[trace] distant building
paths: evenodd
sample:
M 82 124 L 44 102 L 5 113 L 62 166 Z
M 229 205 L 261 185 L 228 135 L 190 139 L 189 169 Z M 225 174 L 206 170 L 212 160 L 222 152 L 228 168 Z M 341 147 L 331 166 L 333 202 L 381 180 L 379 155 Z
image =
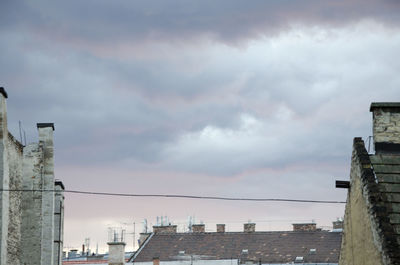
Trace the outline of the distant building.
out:
M 0 91 L 0 203 L 0 265 L 60 265 L 62 253 L 64 196 L 62 192 L 64 187 L 61 181 L 54 182 L 54 154 L 53 139 L 54 123 L 38 123 L 39 142 L 25 146 L 21 143 L 7 130 L 7 113 L 6 100 L 8 96 L 5 90 L 1 86 Z
M 367 152 L 362 138 L 354 138 L 349 188 L 345 213 L 343 236 L 339 265 L 389 265 L 400 264 L 400 103 L 372 103 L 370 110 L 373 114 L 373 134 L 375 153 L 371 155 Z
M 222 223 L 217 225 L 217 232 L 205 232 L 205 224 L 193 225 L 190 233 L 177 233 L 174 226 L 153 227 L 153 232 L 145 240 L 130 261 L 137 265 L 167 265 L 184 264 L 202 265 L 213 264 L 217 265 L 246 264 L 322 264 L 338 264 L 341 241 L 341 233 L 325 231 L 316 228 L 316 224 L 294 224 L 294 231 L 266 232 L 259 232 L 255 230 L 256 223 L 244 224 L 244 232 L 225 232 L 225 227 Z

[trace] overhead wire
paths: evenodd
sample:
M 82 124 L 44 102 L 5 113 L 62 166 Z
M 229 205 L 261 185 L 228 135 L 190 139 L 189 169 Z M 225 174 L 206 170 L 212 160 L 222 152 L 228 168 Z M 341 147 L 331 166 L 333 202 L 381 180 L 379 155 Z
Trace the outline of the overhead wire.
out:
M 4 191 L 13 192 L 59 192 L 76 194 L 91 195 L 105 196 L 128 197 L 142 197 L 165 198 L 171 198 L 190 199 L 211 200 L 234 201 L 239 201 L 262 202 L 282 202 L 305 203 L 309 203 L 332 204 L 345 204 L 345 201 L 325 200 L 313 200 L 299 199 L 277 198 L 255 198 L 233 197 L 209 196 L 186 195 L 178 194 L 145 194 L 123 193 L 101 192 L 90 191 L 74 190 L 45 190 L 39 189 L 35 190 L 29 189 L 0 189 L 0 192 Z

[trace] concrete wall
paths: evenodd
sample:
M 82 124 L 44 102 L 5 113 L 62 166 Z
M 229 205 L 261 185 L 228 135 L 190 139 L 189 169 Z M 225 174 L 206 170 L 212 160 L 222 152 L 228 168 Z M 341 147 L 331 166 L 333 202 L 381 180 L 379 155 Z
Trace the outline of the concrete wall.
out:
M 361 179 L 361 175 L 364 167 L 368 167 L 368 164 L 362 164 L 359 158 L 356 148 L 354 148 L 352 158 L 351 171 L 350 175 L 351 187 L 348 194 L 345 213 L 344 226 L 339 264 L 342 265 L 382 265 L 383 263 L 381 254 L 379 248 L 379 244 L 377 235 L 373 233 L 374 229 L 374 225 L 369 212 L 369 208 L 366 191 Z
M 22 242 L 22 249 L 24 250 L 21 254 L 22 264 L 41 265 L 41 255 L 42 233 L 41 229 L 42 225 L 42 199 L 43 179 L 42 175 L 43 165 L 43 146 L 33 142 L 24 148 L 24 155 L 23 170 L 24 174 L 23 183 L 23 188 L 26 190 L 32 190 L 32 192 L 25 192 L 22 194 L 23 198 L 22 207 L 22 232 L 24 235 Z
M 122 242 L 111 242 L 107 244 L 109 245 L 109 250 L 108 263 L 110 265 L 124 265 L 125 263 L 125 246 L 126 244 Z
M 52 265 L 54 260 L 54 203 L 55 197 L 53 192 L 42 192 L 42 240 L 41 251 L 42 255 L 41 260 L 41 264 Z M 38 125 L 39 137 L 39 143 L 43 145 L 43 190 L 55 190 L 54 181 L 55 183 L 54 174 L 54 163 L 53 140 L 53 127 L 48 126 L 42 127 Z
M 9 215 L 8 234 L 7 251 L 8 255 L 7 260 L 7 264 L 12 265 L 20 265 L 21 239 L 21 192 L 16 190 L 22 190 L 22 146 L 12 135 L 8 133 L 7 145 L 6 147 L 8 159 L 9 179 L 9 189 L 14 191 L 9 191 Z
M 20 240 L 21 236 L 20 232 L 21 220 L 21 192 L 13 191 L 0 191 L 0 204 L 1 208 L 0 215 L 0 265 L 20 265 L 20 259 L 19 254 L 21 249 Z M 9 190 L 7 189 L 17 190 L 22 188 L 22 145 L 8 132 L 7 121 L 6 94 L 2 88 L 0 95 L 0 189 Z
M 54 179 L 54 172 L 53 135 L 54 125 L 49 123 L 43 124 L 38 124 L 39 138 L 39 143 L 31 144 L 24 148 L 7 130 L 7 114 L 6 101 L 7 93 L 0 86 L 0 189 L 5 190 L 0 192 L 0 265 L 53 265 L 54 259 L 54 229 L 55 221 L 54 214 L 55 210 Z M 58 230 L 58 235 L 62 242 L 63 215 L 60 215 Z M 61 200 L 62 194 L 58 194 L 58 200 Z

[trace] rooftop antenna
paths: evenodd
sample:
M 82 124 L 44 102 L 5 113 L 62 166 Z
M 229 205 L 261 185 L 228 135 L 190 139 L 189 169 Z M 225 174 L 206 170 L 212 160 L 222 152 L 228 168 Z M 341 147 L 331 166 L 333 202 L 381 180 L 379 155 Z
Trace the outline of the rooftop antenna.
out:
M 191 232 L 192 232 L 193 219 L 192 216 L 188 216 L 188 231 Z
M 19 127 L 20 141 L 21 145 L 23 143 L 22 140 L 22 130 L 21 126 L 22 128 L 21 122 L 19 119 Z
M 147 233 L 148 231 L 148 226 L 147 219 L 144 219 L 143 222 L 143 231 L 142 229 L 143 233 Z

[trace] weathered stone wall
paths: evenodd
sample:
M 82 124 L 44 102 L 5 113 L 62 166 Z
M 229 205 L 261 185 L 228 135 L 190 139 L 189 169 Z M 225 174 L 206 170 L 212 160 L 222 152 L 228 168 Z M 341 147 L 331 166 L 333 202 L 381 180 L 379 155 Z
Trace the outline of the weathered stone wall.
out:
M 8 132 L 7 123 L 6 94 L 3 88 L 1 88 L 0 99 L 0 188 L 6 191 L 0 191 L 0 204 L 1 208 L 0 215 L 0 265 L 20 265 L 20 256 L 19 254 L 21 250 L 20 240 L 21 236 L 20 230 L 21 222 L 21 192 L 7 190 L 20 190 L 22 186 L 22 145 Z
M 8 134 L 7 123 L 6 100 L 5 96 L 1 92 L 0 97 L 0 161 L 0 188 L 5 190 L 9 189 L 9 172 L 8 157 L 6 149 L 7 143 Z M 1 209 L 0 214 L 0 265 L 7 265 L 7 248 L 8 234 L 9 212 L 9 192 L 0 191 L 0 205 Z
M 14 191 L 9 191 L 9 218 L 7 246 L 7 251 L 8 255 L 7 260 L 7 264 L 12 265 L 20 265 L 21 239 L 21 192 L 16 190 L 21 190 L 22 186 L 22 151 L 23 147 L 12 135 L 8 133 L 8 136 L 6 149 L 8 158 L 9 178 L 9 189 Z
M 0 191 L 0 265 L 54 265 L 54 250 L 55 223 L 54 212 L 59 208 L 55 208 L 54 177 L 53 131 L 55 126 L 51 123 L 38 124 L 39 136 L 39 143 L 30 145 L 24 148 L 7 130 L 7 114 L 6 103 L 7 93 L 0 86 L 0 189 L 5 191 Z M 58 244 L 59 250 L 56 260 L 60 260 L 62 251 L 63 227 L 63 212 L 57 219 Z M 57 193 L 59 205 L 63 210 L 63 196 L 61 192 Z M 55 263 L 59 265 L 61 261 Z
M 380 142 L 393 143 L 400 144 L 400 113 L 398 109 L 388 108 L 374 108 L 373 111 L 373 127 L 374 141 L 375 143 Z
M 42 224 L 42 196 L 43 180 L 42 176 L 43 160 L 43 146 L 33 142 L 24 148 L 24 155 L 23 170 L 24 174 L 23 181 L 23 188 L 26 190 L 32 190 L 32 192 L 24 192 L 22 196 L 22 224 L 21 229 L 24 236 L 22 242 L 23 253 L 21 251 L 21 256 L 22 264 L 40 265 L 41 264 Z
M 55 197 L 53 192 L 42 192 L 42 223 L 41 230 L 42 228 L 41 261 L 41 265 L 52 265 L 54 261 L 54 207 Z M 39 137 L 39 145 L 43 145 L 43 190 L 55 190 L 54 167 L 53 140 L 53 127 L 49 126 L 40 126 L 38 123 Z
M 351 184 L 347 199 L 344 222 L 344 226 L 339 264 L 342 265 L 383 265 L 383 262 L 379 240 L 379 236 L 373 231 L 376 231 L 374 222 L 371 217 L 370 212 L 371 207 L 368 202 L 368 191 L 362 180 L 363 171 L 370 168 L 372 166 L 365 160 L 369 158 L 365 151 L 365 155 L 361 158 L 365 161 L 360 161 L 360 155 L 357 148 L 364 148 L 363 143 L 356 142 L 360 139 L 356 138 L 355 141 L 355 146 L 353 150 L 350 177 Z

